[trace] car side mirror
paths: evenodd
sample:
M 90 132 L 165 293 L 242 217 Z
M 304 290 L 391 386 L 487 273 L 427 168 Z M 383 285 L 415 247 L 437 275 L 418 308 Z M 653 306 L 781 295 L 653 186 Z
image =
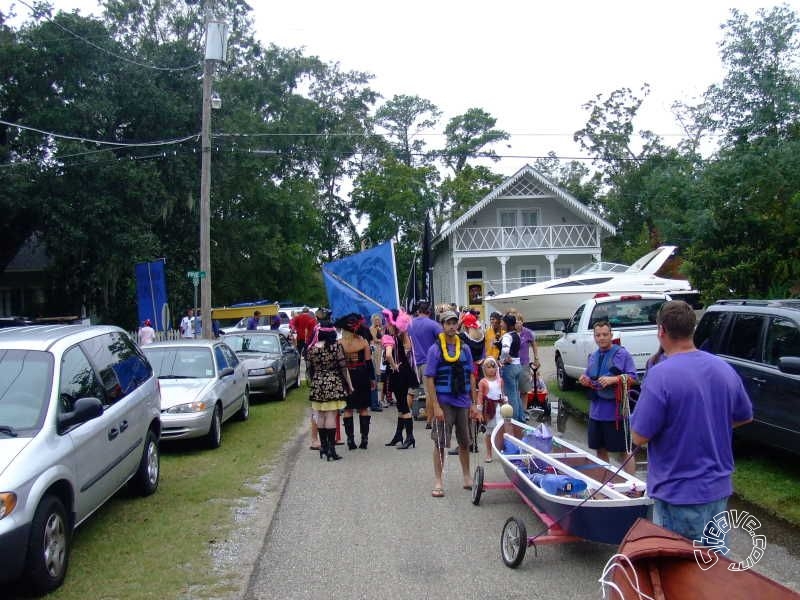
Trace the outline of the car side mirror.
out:
M 800 374 L 800 357 L 790 356 L 779 357 L 778 364 L 778 369 L 782 372 L 789 374 L 796 375 Z
M 98 417 L 103 414 L 103 407 L 102 403 L 98 398 L 92 397 L 84 397 L 76 400 L 72 411 L 60 413 L 58 417 L 58 423 L 59 431 L 63 432 L 77 425 Z
M 234 374 L 235 370 L 231 367 L 227 367 L 221 371 L 219 377 L 219 378 L 223 378 Z

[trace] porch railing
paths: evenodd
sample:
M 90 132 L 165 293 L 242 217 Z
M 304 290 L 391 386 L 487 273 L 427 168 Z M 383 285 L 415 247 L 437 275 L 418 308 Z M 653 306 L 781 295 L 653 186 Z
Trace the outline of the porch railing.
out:
M 454 233 L 454 252 L 492 251 L 542 249 L 582 248 L 591 249 L 597 247 L 597 227 L 586 225 L 551 225 L 549 226 L 526 226 L 504 227 L 470 228 L 460 229 Z

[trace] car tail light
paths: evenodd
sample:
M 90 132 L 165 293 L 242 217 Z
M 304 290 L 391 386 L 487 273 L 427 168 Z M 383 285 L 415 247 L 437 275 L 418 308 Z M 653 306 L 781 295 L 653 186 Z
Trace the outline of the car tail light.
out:
M 643 296 L 639 295 L 625 295 L 620 297 L 621 302 L 622 301 L 626 301 L 641 300 Z
M 596 293 L 593 297 L 593 299 L 607 297 L 611 296 L 610 295 L 610 293 L 606 292 L 599 292 L 601 293 Z

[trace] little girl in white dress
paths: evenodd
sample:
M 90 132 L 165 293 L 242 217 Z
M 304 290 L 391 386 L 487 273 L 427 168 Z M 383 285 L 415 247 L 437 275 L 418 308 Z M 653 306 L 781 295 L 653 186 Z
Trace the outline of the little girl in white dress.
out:
M 491 432 L 496 425 L 499 408 L 506 400 L 503 394 L 503 382 L 499 372 L 499 363 L 492 357 L 487 357 L 483 362 L 482 367 L 485 375 L 478 384 L 479 400 L 478 410 L 482 412 L 486 431 L 484 436 L 487 454 L 486 463 L 492 462 Z

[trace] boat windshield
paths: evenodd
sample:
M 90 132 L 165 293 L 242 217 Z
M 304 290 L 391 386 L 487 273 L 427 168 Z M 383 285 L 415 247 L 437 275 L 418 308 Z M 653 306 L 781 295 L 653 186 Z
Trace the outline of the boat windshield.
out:
M 597 273 L 615 273 L 627 271 L 629 267 L 623 264 L 608 262 L 595 262 L 583 266 L 576 270 L 572 275 L 581 275 Z

